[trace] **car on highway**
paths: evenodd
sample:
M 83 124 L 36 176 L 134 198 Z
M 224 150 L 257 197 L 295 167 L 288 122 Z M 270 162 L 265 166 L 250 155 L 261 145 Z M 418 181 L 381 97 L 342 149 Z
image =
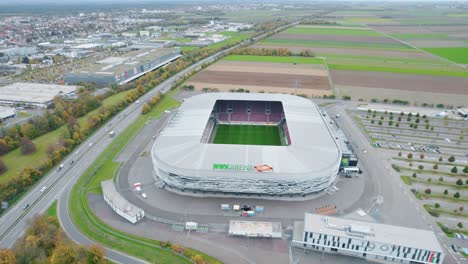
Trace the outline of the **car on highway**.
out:
M 40 192 L 44 192 L 47 188 L 47 186 L 43 186 L 40 191 Z
M 93 145 L 92 141 L 91 144 L 90 142 L 88 146 L 90 147 L 94 146 Z
M 23 210 L 27 210 L 25 209 L 29 208 L 30 204 L 29 203 L 23 206 Z

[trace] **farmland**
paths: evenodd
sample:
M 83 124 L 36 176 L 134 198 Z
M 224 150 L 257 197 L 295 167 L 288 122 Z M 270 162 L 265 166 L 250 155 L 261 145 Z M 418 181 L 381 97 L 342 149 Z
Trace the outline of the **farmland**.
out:
M 235 55 L 231 55 L 219 62 L 205 69 L 188 80 L 187 84 L 192 85 L 198 90 L 209 89 L 213 89 L 223 91 L 231 91 L 270 92 L 303 94 L 309 96 L 317 96 L 328 95 L 332 93 L 328 77 L 328 72 L 326 68 L 323 64 L 323 60 L 318 58 L 302 57 Z
M 424 50 L 430 52 L 447 59 L 453 61 L 457 63 L 468 64 L 468 47 L 448 47 L 446 48 L 425 48 Z
M 461 33 L 467 26 L 453 26 L 448 30 L 446 26 L 433 26 L 423 29 L 413 26 L 383 25 L 376 25 L 371 27 L 341 26 L 300 25 L 274 35 L 253 46 L 259 48 L 286 48 L 292 52 L 297 53 L 307 50 L 324 59 L 331 72 L 331 78 L 336 96 L 349 95 L 356 99 L 387 98 L 396 98 L 409 91 L 417 91 L 419 96 L 411 96 L 412 101 L 421 102 L 420 97 L 429 102 L 439 100 L 443 103 L 462 102 L 468 98 L 467 90 L 468 70 L 442 58 L 462 63 L 466 60 L 459 53 L 468 54 L 468 50 L 462 47 L 451 47 L 464 44 Z M 421 45 L 429 48 L 417 49 Z M 444 93 L 441 93 L 440 87 L 444 87 Z M 455 98 L 456 93 L 463 97 Z M 450 46 L 439 49 L 438 46 Z

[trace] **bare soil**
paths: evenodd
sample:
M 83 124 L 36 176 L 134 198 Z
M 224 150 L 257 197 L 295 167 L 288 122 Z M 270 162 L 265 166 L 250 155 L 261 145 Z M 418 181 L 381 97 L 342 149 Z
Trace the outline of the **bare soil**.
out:
M 426 92 L 416 92 L 397 89 L 393 89 L 374 87 L 363 87 L 340 85 L 334 85 L 335 89 L 339 95 L 347 95 L 351 96 L 353 100 L 363 99 L 363 101 L 369 101 L 375 98 L 380 100 L 387 99 L 393 100 L 394 99 L 400 99 L 408 101 L 413 104 L 421 106 L 423 103 L 436 104 L 443 103 L 441 104 L 458 106 L 465 105 L 468 100 L 468 95 L 462 95 L 442 93 Z
M 252 47 L 259 48 L 284 48 L 288 49 L 293 52 L 299 52 L 305 50 L 309 50 L 319 55 L 322 54 L 329 54 L 350 55 L 371 56 L 388 57 L 392 57 L 415 59 L 425 59 L 432 60 L 435 58 L 430 55 L 423 52 L 417 51 L 401 51 L 385 50 L 381 50 L 357 48 L 337 48 L 315 47 L 310 47 L 287 45 L 255 45 Z
M 468 78 L 458 77 L 432 76 L 426 75 L 404 74 L 380 72 L 350 71 L 346 70 L 331 70 L 330 73 L 334 84 L 339 85 L 362 87 L 385 88 L 399 90 L 452 94 L 468 95 Z
M 328 76 L 328 72 L 323 65 L 305 64 L 297 64 L 275 63 L 253 62 L 231 61 L 221 61 L 208 67 L 207 70 L 212 71 L 246 72 L 259 73 L 284 74 L 309 75 L 312 76 Z
M 239 72 L 217 71 L 212 71 L 206 70 L 199 73 L 189 80 L 193 82 L 220 84 L 231 84 L 241 86 L 245 85 L 262 86 L 289 88 L 296 88 L 294 87 L 305 89 L 326 90 L 330 90 L 328 78 L 323 76 L 313 76 L 294 74 L 278 74 L 251 72 Z
M 280 33 L 270 37 L 273 39 L 281 39 L 300 40 L 323 41 L 335 41 L 358 42 L 379 43 L 386 44 L 399 44 L 401 43 L 393 39 L 387 37 L 373 36 L 352 36 L 330 35 L 308 34 L 296 34 Z

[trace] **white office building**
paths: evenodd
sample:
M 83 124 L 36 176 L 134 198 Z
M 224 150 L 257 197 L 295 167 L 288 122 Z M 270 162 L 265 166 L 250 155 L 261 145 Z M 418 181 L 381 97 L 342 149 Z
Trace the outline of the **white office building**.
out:
M 296 222 L 292 240 L 293 246 L 307 249 L 354 256 L 369 259 L 374 259 L 392 262 L 403 263 L 443 263 L 445 254 L 434 233 L 430 231 L 418 229 L 359 221 L 313 214 L 306 213 L 304 222 Z

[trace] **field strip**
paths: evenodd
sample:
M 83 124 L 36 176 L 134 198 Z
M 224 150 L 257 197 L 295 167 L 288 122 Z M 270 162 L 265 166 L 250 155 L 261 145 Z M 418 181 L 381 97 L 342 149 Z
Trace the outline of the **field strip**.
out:
M 340 26 L 336 26 L 318 25 L 298 25 L 294 27 L 305 28 L 323 28 L 328 29 L 326 28 L 341 29 L 349 29 L 366 30 L 372 30 L 372 29 L 365 27 L 352 27 Z
M 188 84 L 194 85 L 197 90 L 200 90 L 204 88 L 209 88 L 218 89 L 219 91 L 223 91 L 228 92 L 233 89 L 240 89 L 240 88 L 249 90 L 251 92 L 264 92 L 292 94 L 304 94 L 316 96 L 328 95 L 332 94 L 332 89 L 321 89 L 323 90 L 315 89 L 292 88 L 284 87 L 258 86 L 250 85 L 243 85 L 221 84 L 211 83 L 195 82 L 189 81 Z
M 310 69 L 312 68 L 307 69 L 302 67 L 295 67 L 295 65 L 285 64 L 285 67 L 261 67 L 260 65 L 256 66 L 253 65 L 248 67 L 246 63 L 244 66 L 227 65 L 219 64 L 215 64 L 206 69 L 208 71 L 212 71 L 235 72 L 241 72 L 264 73 L 266 72 L 274 74 L 293 74 L 297 75 L 318 76 L 328 76 L 328 72 L 324 69 L 320 70 L 321 69 Z
M 403 44 L 419 51 L 430 55 L 434 57 L 452 64 L 462 68 L 464 69 L 466 68 L 462 65 L 450 60 L 445 58 L 429 52 L 415 46 L 409 43 L 402 40 L 396 38 L 384 32 L 378 31 L 375 28 L 374 30 L 376 31 Z

